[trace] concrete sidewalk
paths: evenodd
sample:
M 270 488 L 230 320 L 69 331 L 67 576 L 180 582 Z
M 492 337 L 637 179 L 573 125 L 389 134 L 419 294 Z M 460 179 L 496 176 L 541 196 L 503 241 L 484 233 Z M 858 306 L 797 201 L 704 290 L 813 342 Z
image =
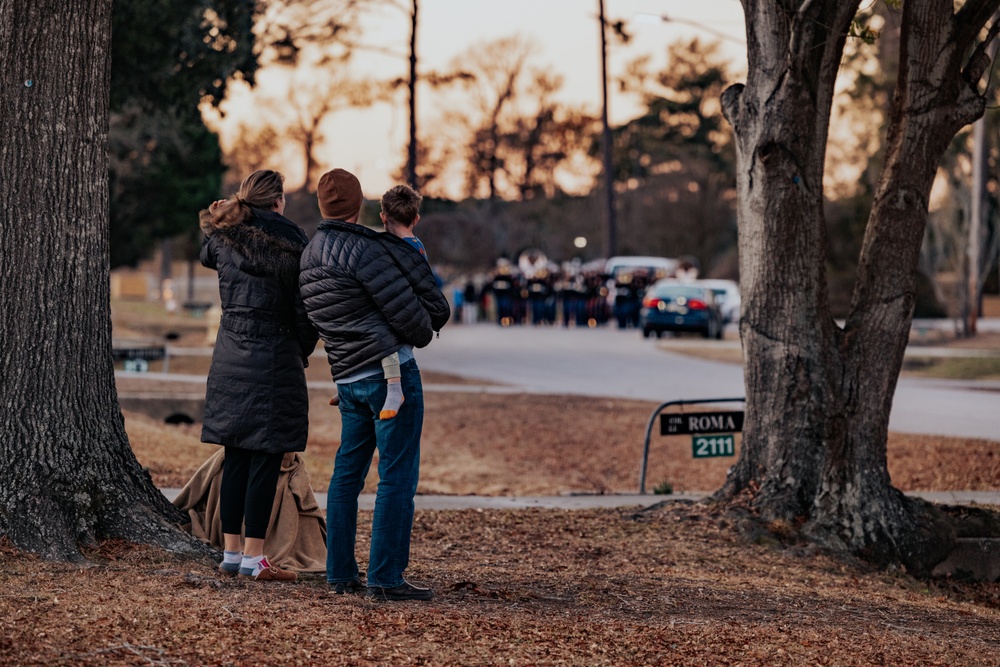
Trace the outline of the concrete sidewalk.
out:
M 577 510 L 622 507 L 646 507 L 665 501 L 697 501 L 706 497 L 708 492 L 662 495 L 650 494 L 610 494 L 543 496 L 520 496 L 416 495 L 415 503 L 417 510 L 509 509 L 520 509 L 531 508 Z M 1000 491 L 977 492 L 971 491 L 955 491 L 951 492 L 916 492 L 908 495 L 919 497 L 934 503 L 963 505 L 978 504 L 1000 506 Z M 359 509 L 373 510 L 375 494 L 362 494 L 359 499 Z M 315 496 L 321 508 L 326 508 L 327 493 L 317 492 Z M 162 490 L 165 496 L 172 501 L 177 495 L 180 489 L 168 488 Z

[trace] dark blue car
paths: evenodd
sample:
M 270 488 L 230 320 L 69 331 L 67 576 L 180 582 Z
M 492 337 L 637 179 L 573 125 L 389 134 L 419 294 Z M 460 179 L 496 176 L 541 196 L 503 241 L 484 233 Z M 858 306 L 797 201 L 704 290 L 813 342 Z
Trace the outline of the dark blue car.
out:
M 659 336 L 664 332 L 697 332 L 708 338 L 721 339 L 723 332 L 723 319 L 713 290 L 702 285 L 685 283 L 669 280 L 661 280 L 653 285 L 644 296 L 640 313 L 640 324 L 644 338 L 654 334 Z

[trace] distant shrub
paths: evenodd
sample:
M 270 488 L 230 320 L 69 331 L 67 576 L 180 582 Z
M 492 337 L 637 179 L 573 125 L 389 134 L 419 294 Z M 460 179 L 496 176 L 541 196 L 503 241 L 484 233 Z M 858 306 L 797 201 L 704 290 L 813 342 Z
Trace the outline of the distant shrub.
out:
M 669 495 L 673 493 L 673 488 L 672 484 L 668 481 L 663 481 L 655 486 L 653 490 L 654 494 L 659 495 Z

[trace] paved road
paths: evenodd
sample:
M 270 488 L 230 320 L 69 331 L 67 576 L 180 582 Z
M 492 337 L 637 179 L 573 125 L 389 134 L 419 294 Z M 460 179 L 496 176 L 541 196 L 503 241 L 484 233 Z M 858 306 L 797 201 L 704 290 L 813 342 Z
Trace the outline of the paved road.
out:
M 592 329 L 525 327 L 500 328 L 492 324 L 450 325 L 428 347 L 415 352 L 422 368 L 501 384 L 497 386 L 427 386 L 427 390 L 442 389 L 462 391 L 552 393 L 629 398 L 659 402 L 682 400 L 742 397 L 744 392 L 742 367 L 736 364 L 715 362 L 657 349 L 655 340 L 644 339 L 636 332 L 605 328 Z M 893 431 L 1000 440 L 1000 381 L 956 381 L 903 378 L 899 381 L 889 425 Z M 146 379 L 205 382 L 204 376 L 150 373 L 137 375 Z M 1000 330 L 1000 320 L 981 320 L 981 330 Z M 739 345 L 737 340 L 694 342 L 698 344 Z M 922 355 L 944 353 L 940 350 L 924 348 L 911 351 Z M 331 383 L 317 382 L 310 385 L 333 387 Z M 320 350 L 316 355 L 319 364 L 324 356 Z M 119 371 L 119 376 L 135 375 Z
M 737 397 L 745 395 L 741 365 L 709 361 L 657 349 L 655 341 L 644 339 L 636 332 L 605 328 L 592 329 L 527 327 L 501 328 L 490 323 L 468 326 L 450 325 L 426 348 L 415 351 L 420 368 L 511 385 L 503 388 L 464 387 L 474 391 L 522 391 L 532 393 L 559 393 L 641 399 L 657 402 L 710 398 Z M 929 380 L 902 378 L 897 389 L 889 426 L 894 431 L 992 439 L 1000 439 L 1000 382 Z

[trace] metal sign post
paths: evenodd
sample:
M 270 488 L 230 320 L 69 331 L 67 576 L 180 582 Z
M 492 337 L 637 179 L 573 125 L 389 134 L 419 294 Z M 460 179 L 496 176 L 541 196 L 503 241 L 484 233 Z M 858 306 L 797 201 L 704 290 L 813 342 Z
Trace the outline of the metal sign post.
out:
M 654 411 L 646 427 L 640 477 L 639 494 L 644 494 L 651 433 L 657 416 L 661 416 L 661 435 L 693 434 L 693 454 L 696 458 L 733 455 L 733 439 L 731 434 L 726 442 L 725 436 L 705 437 L 705 434 L 731 433 L 742 431 L 744 412 L 738 411 L 659 415 L 667 407 L 697 404 L 711 404 L 733 402 L 745 402 L 745 398 L 722 398 L 716 399 L 680 400 L 663 403 Z

